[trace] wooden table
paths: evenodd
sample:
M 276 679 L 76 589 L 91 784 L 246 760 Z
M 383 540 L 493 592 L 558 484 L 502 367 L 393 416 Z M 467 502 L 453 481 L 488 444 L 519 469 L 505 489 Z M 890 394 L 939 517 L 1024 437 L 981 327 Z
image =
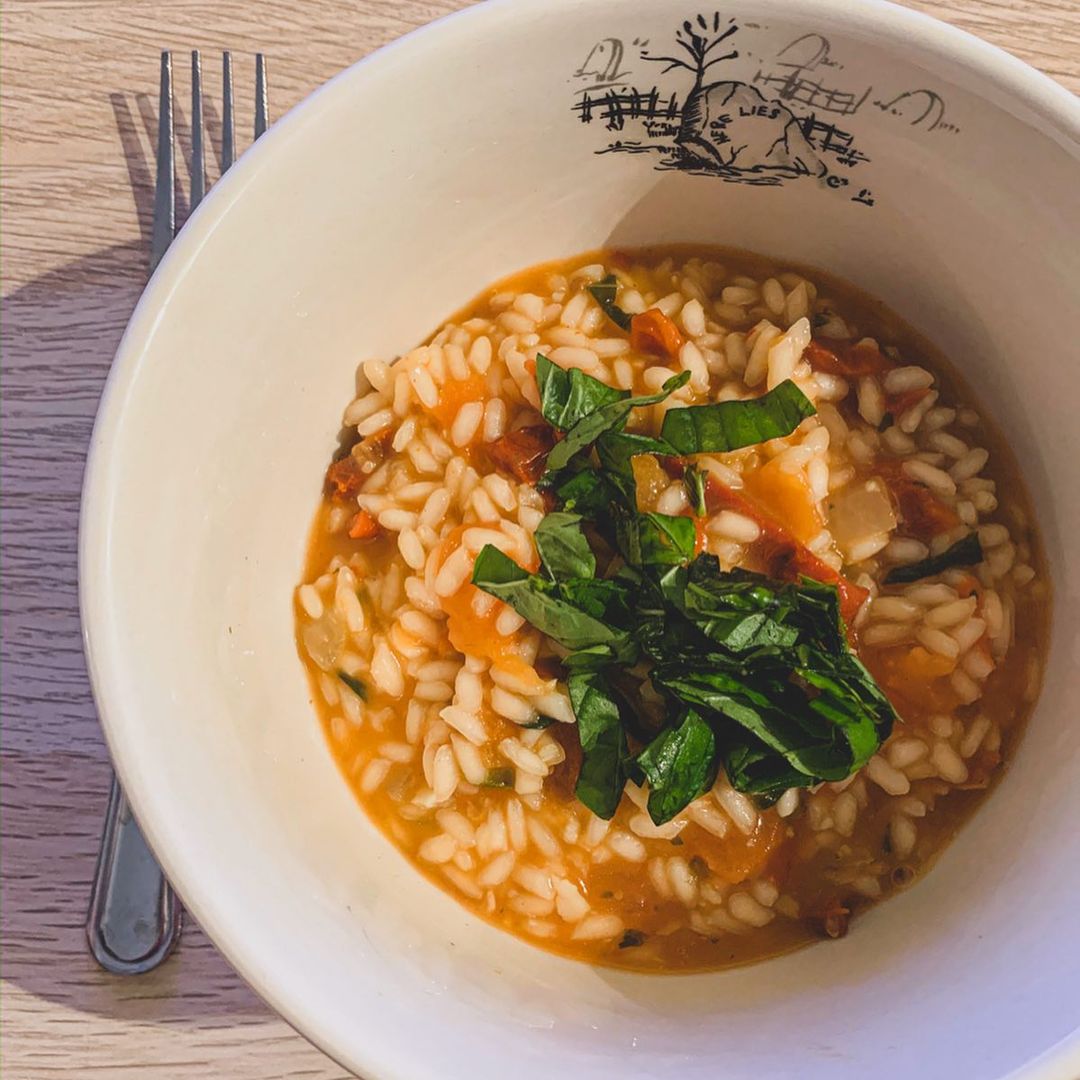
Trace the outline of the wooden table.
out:
M 3 6 L 3 488 L 2 845 L 3 1025 L 2 1061 L 4 1080 L 137 1076 L 142 1080 L 257 1078 L 339 1078 L 348 1075 L 268 1010 L 191 922 L 176 955 L 154 974 L 135 979 L 112 978 L 96 968 L 85 950 L 83 922 L 108 786 L 108 762 L 88 686 L 81 645 L 76 590 L 76 537 L 83 464 L 100 390 L 122 331 L 144 283 L 151 207 L 158 51 L 204 49 L 208 87 L 218 96 L 217 50 L 234 50 L 239 120 L 250 131 L 252 54 L 261 48 L 270 54 L 273 112 L 276 116 L 347 64 L 415 27 L 463 4 L 456 0 L 7 0 Z M 1080 91 L 1080 4 L 1075 0 L 914 0 L 911 4 L 982 36 Z M 181 96 L 176 129 L 185 138 L 188 112 Z

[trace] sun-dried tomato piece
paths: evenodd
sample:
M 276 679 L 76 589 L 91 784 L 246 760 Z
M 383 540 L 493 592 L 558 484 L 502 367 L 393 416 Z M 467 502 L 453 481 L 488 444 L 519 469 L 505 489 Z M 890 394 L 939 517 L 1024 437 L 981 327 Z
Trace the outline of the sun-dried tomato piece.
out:
M 630 339 L 632 348 L 637 351 L 667 359 L 677 359 L 684 340 L 675 323 L 658 308 L 653 308 L 632 317 Z
M 804 351 L 802 356 L 814 370 L 833 375 L 845 376 L 882 375 L 896 365 L 876 345 L 865 339 L 855 343 L 830 339 L 813 338 Z
M 512 474 L 521 482 L 534 483 L 543 473 L 547 455 L 555 444 L 554 430 L 547 424 L 524 426 L 487 445 L 487 450 L 497 467 Z
M 360 463 L 350 454 L 332 463 L 329 467 L 326 474 L 326 482 L 332 496 L 338 499 L 344 499 L 354 495 L 360 491 L 366 478 L 366 474 L 362 471 Z
M 357 539 L 369 539 L 377 535 L 380 528 L 375 518 L 368 512 L 361 509 L 352 519 L 348 532 L 350 537 Z

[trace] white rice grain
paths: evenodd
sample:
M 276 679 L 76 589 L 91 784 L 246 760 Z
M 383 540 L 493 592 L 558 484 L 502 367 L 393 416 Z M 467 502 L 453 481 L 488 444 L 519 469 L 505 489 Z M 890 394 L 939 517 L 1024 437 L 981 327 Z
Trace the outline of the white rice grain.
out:
M 477 884 L 485 889 L 500 885 L 508 879 L 514 867 L 516 860 L 516 853 L 512 851 L 506 851 L 496 856 L 483 868 L 477 876 Z
M 444 833 L 429 838 L 421 843 L 417 851 L 418 857 L 430 863 L 439 864 L 447 862 L 452 858 L 457 849 L 456 843 L 452 837 Z
M 904 597 L 894 596 L 880 596 L 873 599 L 870 606 L 870 617 L 875 620 L 890 620 L 906 622 L 913 620 L 922 614 L 924 609 L 919 605 Z
M 524 746 L 517 739 L 505 738 L 499 742 L 499 750 L 504 758 L 524 773 L 539 777 L 545 777 L 550 770 L 541 757 Z
M 884 416 L 885 410 L 885 400 L 880 386 L 874 376 L 868 375 L 860 378 L 857 390 L 858 410 L 861 417 L 874 428 L 879 427 Z
M 536 718 L 536 711 L 529 701 L 496 685 L 491 691 L 490 698 L 491 707 L 497 714 L 514 723 L 522 725 L 532 723 Z
M 617 916 L 609 914 L 593 914 L 585 917 L 572 931 L 571 938 L 579 941 L 609 939 L 615 937 L 624 930 L 624 922 Z
M 720 805 L 732 820 L 738 829 L 746 835 L 751 835 L 757 827 L 758 821 L 758 812 L 752 801 L 746 796 L 730 787 L 726 781 L 714 787 L 714 795 Z
M 980 747 L 990 727 L 991 722 L 989 717 L 984 714 L 980 714 L 972 720 L 959 745 L 959 755 L 965 759 L 972 757 Z
M 959 654 L 959 645 L 952 637 L 940 630 L 925 625 L 916 632 L 916 639 L 930 651 L 951 658 L 956 658 Z
M 472 562 L 466 549 L 462 546 L 449 555 L 438 572 L 434 582 L 434 592 L 441 597 L 448 597 L 459 591 L 467 582 L 472 572 Z
M 479 428 L 484 417 L 484 403 L 477 401 L 465 403 L 460 407 L 451 427 L 450 436 L 454 446 L 463 447 L 472 442 Z
M 475 746 L 482 746 L 487 740 L 487 732 L 483 721 L 478 714 L 455 705 L 449 705 L 442 709 L 439 714 L 442 719 Z
M 924 485 L 936 494 L 946 496 L 956 494 L 956 484 L 953 476 L 923 461 L 916 459 L 908 459 L 902 465 L 903 472 L 912 479 Z
M 450 738 L 451 745 L 459 768 L 466 781 L 475 785 L 480 785 L 486 780 L 488 771 L 479 752 L 471 742 L 457 734 L 453 734 Z
M 948 743 L 942 740 L 935 743 L 931 751 L 930 761 L 937 771 L 938 775 L 949 783 L 957 784 L 964 783 L 968 777 L 968 770 L 962 759 Z
M 554 887 L 550 873 L 545 870 L 525 864 L 519 864 L 514 870 L 512 875 L 515 882 L 534 895 L 543 900 L 552 900 L 554 896 Z
M 954 626 L 970 617 L 974 613 L 977 603 L 977 599 L 973 596 L 965 599 L 959 599 L 934 607 L 927 612 L 924 619 L 925 625 L 938 628 L 946 628 Z
M 385 642 L 379 639 L 372 656 L 370 671 L 371 677 L 377 688 L 393 698 L 399 698 L 404 690 L 404 679 L 399 660 Z
M 647 854 L 645 846 L 637 837 L 621 830 L 612 830 L 607 837 L 607 846 L 618 856 L 634 863 L 644 862 Z
M 894 767 L 881 755 L 877 754 L 870 758 L 865 767 L 866 774 L 871 781 L 879 786 L 889 795 L 906 795 L 910 790 L 910 782 L 904 774 Z
M 312 584 L 303 584 L 298 591 L 298 599 L 306 614 L 313 620 L 317 620 L 321 618 L 324 612 L 324 605 L 321 597 Z
M 581 894 L 576 886 L 568 880 L 560 878 L 555 883 L 555 900 L 557 913 L 565 922 L 577 922 L 587 916 L 590 910 L 589 903 Z
M 886 559 L 893 563 L 905 565 L 914 563 L 926 558 L 929 554 L 929 548 L 923 543 L 912 538 L 893 538 L 888 544 L 883 552 Z
M 733 917 L 742 922 L 754 927 L 761 927 L 767 925 L 774 917 L 774 913 L 768 908 L 759 903 L 750 893 L 740 891 L 732 894 L 728 901 L 728 909 Z
M 971 450 L 961 458 L 950 468 L 949 473 L 953 481 L 958 482 L 973 477 L 983 469 L 988 461 L 990 455 L 986 449 L 976 448 Z
M 884 377 L 884 390 L 891 395 L 898 395 L 907 393 L 914 390 L 930 388 L 934 382 L 934 376 L 924 368 L 914 365 L 910 365 L 892 369 Z
M 442 803 L 449 799 L 454 793 L 460 776 L 452 748 L 449 743 L 445 743 L 435 752 L 432 770 L 432 787 L 436 803 Z
M 410 371 L 409 378 L 418 399 L 424 406 L 430 409 L 438 404 L 439 394 L 431 375 L 425 367 L 417 366 Z
M 375 758 L 368 763 L 361 775 L 360 786 L 362 793 L 370 794 L 379 788 L 385 779 L 391 766 L 389 761 L 379 758 Z
M 760 526 L 751 518 L 731 510 L 722 510 L 710 519 L 706 528 L 708 533 L 741 543 L 751 543 L 757 540 L 760 535 Z

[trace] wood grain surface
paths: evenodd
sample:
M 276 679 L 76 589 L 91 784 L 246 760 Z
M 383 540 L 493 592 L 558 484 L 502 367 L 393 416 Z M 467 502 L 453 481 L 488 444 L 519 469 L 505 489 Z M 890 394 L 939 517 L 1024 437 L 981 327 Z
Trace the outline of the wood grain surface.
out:
M 0 14 L 2 111 L 2 489 L 2 824 L 0 922 L 3 949 L 0 1060 L 4 1080 L 46 1080 L 55 1076 L 184 1080 L 188 1078 L 341 1078 L 348 1075 L 274 1015 L 232 970 L 197 927 L 189 923 L 177 953 L 156 973 L 134 979 L 113 978 L 97 969 L 86 952 L 83 923 L 108 787 L 109 768 L 84 668 L 76 595 L 76 540 L 83 465 L 99 394 L 117 343 L 145 280 L 152 190 L 158 51 L 202 48 L 208 86 L 217 94 L 219 49 L 234 50 L 239 123 L 250 131 L 254 51 L 269 53 L 273 114 L 277 116 L 341 68 L 413 28 L 464 4 L 457 0 L 4 0 Z M 1080 92 L 1080 2 L 1076 0 L 919 0 L 913 5 L 992 41 Z M 182 146 L 187 144 L 186 73 L 179 64 L 177 127 Z M 181 218 L 186 210 L 186 179 L 178 201 Z M 208 109 L 210 128 L 219 131 L 218 114 Z

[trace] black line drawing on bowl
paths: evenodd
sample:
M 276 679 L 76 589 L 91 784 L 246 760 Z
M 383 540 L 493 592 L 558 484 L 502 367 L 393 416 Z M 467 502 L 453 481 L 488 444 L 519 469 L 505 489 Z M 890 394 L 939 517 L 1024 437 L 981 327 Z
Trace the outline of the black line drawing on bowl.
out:
M 602 39 L 593 45 L 581 65 L 574 73 L 574 79 L 591 79 L 591 89 L 596 90 L 625 85 L 625 77 L 631 73 L 621 68 L 625 50 L 621 39 L 610 37 Z M 635 40 L 633 44 L 648 44 Z
M 654 84 L 644 89 L 629 83 L 625 49 L 620 39 L 608 38 L 593 45 L 573 76 L 577 86 L 574 109 L 581 123 L 599 122 L 618 137 L 596 152 L 658 152 L 662 157 L 656 167 L 716 176 L 726 181 L 772 186 L 801 177 L 814 177 L 831 188 L 846 188 L 850 181 L 841 171 L 869 160 L 858 148 L 851 133 L 813 111 L 798 116 L 787 103 L 767 96 L 756 86 L 728 75 L 724 66 L 741 57 L 732 40 L 740 31 L 739 23 L 716 12 L 709 18 L 703 15 L 684 21 L 676 32 L 672 52 L 653 52 L 647 42 L 636 42 L 640 61 L 662 65 L 660 77 L 679 71 L 693 77 L 689 88 L 668 90 Z M 872 206 L 872 193 L 863 187 L 856 200 Z
M 927 131 L 943 130 L 954 133 L 960 131 L 957 126 L 946 120 L 945 104 L 941 96 L 934 91 L 924 88 L 901 92 L 888 101 L 875 100 L 871 103 L 886 114 L 904 119 L 913 127 L 923 126 Z
M 843 64 L 831 58 L 831 42 L 821 34 L 807 33 L 795 39 L 780 50 L 776 55 L 773 68 L 768 71 L 759 68 L 752 81 L 774 89 L 778 99 L 788 103 L 795 103 L 814 110 L 844 116 L 854 115 L 865 101 L 871 89 L 868 85 L 860 92 L 827 85 L 827 72 L 815 76 L 811 74 L 822 68 L 838 71 L 843 70 Z
M 827 37 L 815 32 L 800 34 L 764 60 L 735 44 L 739 35 L 766 28 L 715 13 L 684 20 L 676 30 L 671 49 L 653 51 L 648 40 L 607 37 L 593 44 L 570 78 L 575 99 L 571 108 L 581 123 L 600 126 L 609 138 L 595 153 L 641 153 L 659 155 L 655 168 L 713 176 L 727 182 L 772 186 L 809 177 L 828 189 L 843 190 L 850 201 L 871 207 L 875 201 L 870 187 L 853 184 L 850 172 L 870 163 L 870 157 L 846 123 L 869 103 L 882 113 L 925 131 L 957 132 L 960 128 L 945 120 L 945 102 L 938 93 L 924 88 L 873 97 L 873 85 L 850 82 Z M 747 80 L 734 74 L 748 60 L 757 60 L 756 71 Z M 663 65 L 656 78 L 653 65 Z

